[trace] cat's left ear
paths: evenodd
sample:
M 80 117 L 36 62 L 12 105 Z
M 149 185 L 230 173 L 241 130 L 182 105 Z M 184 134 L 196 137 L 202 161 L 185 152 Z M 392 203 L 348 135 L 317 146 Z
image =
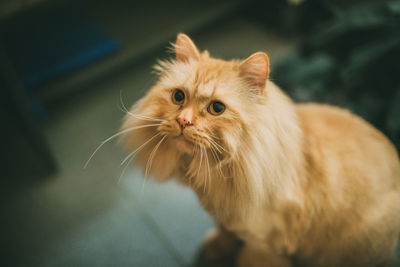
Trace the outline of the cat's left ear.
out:
M 191 58 L 197 60 L 199 60 L 201 55 L 199 50 L 194 43 L 186 34 L 180 33 L 179 33 L 175 44 L 176 60 L 182 62 L 186 62 Z
M 254 86 L 258 87 L 260 89 L 260 93 L 262 94 L 267 80 L 269 76 L 269 58 L 267 54 L 263 52 L 256 52 L 250 56 L 242 62 L 239 68 L 240 76 L 244 78 Z

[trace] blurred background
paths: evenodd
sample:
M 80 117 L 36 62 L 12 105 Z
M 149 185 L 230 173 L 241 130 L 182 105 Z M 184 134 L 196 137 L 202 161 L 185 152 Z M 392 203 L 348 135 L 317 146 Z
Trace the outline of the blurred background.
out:
M 199 1 L 134 1 L 0 0 L 0 96 L 1 136 L 1 236 L 2 266 L 212 266 L 202 260 L 200 249 L 204 233 L 213 227 L 213 221 L 203 210 L 192 192 L 172 182 L 160 186 L 150 180 L 143 181 L 141 169 L 119 166 L 126 154 L 115 140 L 105 144 L 84 170 L 84 164 L 99 144 L 119 130 L 124 113 L 121 109 L 120 94 L 127 107 L 139 99 L 156 80 L 151 69 L 157 58 L 173 57 L 167 52 L 169 43 L 174 41 L 178 32 L 188 33 L 201 49 L 208 49 L 213 56 L 224 58 L 244 58 L 257 51 L 267 51 L 271 58 L 272 79 L 297 101 L 315 101 L 333 104 L 348 108 L 379 128 L 400 148 L 400 1 L 295 0 L 287 1 L 243 1 Z M 232 266 L 231 262 L 217 266 Z

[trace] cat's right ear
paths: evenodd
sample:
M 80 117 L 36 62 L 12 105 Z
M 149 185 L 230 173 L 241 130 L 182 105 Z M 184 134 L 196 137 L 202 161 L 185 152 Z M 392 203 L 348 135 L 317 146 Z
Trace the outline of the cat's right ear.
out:
M 200 52 L 193 42 L 186 34 L 180 33 L 179 33 L 177 37 L 177 39 L 175 45 L 176 58 L 178 62 L 186 62 L 191 58 L 197 60 L 201 59 L 200 58 Z
M 257 52 L 248 57 L 247 59 L 242 62 L 239 68 L 240 76 L 246 79 L 250 83 L 254 86 L 259 88 L 261 94 L 262 94 L 267 80 L 269 76 L 269 58 L 267 54 L 263 52 Z

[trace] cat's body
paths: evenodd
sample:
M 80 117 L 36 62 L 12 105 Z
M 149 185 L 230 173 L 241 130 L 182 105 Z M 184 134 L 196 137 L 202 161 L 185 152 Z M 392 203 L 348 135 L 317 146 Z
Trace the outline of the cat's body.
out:
M 298 113 L 306 144 L 306 172 L 304 177 L 308 177 L 308 186 L 304 190 L 306 203 L 305 214 L 309 221 L 309 228 L 299 244 L 299 250 L 298 257 L 319 266 L 365 266 L 383 264 L 393 256 L 400 231 L 400 203 L 399 186 L 400 174 L 399 161 L 396 150 L 387 138 L 380 132 L 360 118 L 346 111 L 334 107 L 308 104 L 298 106 Z
M 201 54 L 187 36 L 179 35 L 177 43 L 177 62 L 164 63 L 159 67 L 161 78 L 148 94 L 133 107 L 132 116 L 127 117 L 124 128 L 144 126 L 126 138 L 129 147 L 138 147 L 148 141 L 140 150 L 137 159 L 153 177 L 163 180 L 173 177 L 194 189 L 205 209 L 214 217 L 220 229 L 206 240 L 206 251 L 211 257 L 234 250 L 238 238 L 244 242 L 238 260 L 240 266 L 291 266 L 293 260 L 306 266 L 375 266 L 387 264 L 393 257 L 400 230 L 400 162 L 395 148 L 383 134 L 358 117 L 344 110 L 326 105 L 308 104 L 296 105 L 274 84 L 267 80 L 269 70 L 268 59 L 265 54 L 257 53 L 245 61 L 226 61 L 210 58 L 207 53 Z M 222 110 L 221 101 L 224 105 L 222 113 L 218 113 L 213 109 Z

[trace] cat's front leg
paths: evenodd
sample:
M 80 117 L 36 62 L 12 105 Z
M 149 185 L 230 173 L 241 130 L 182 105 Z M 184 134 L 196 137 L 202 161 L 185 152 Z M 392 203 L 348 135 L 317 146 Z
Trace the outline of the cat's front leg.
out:
M 231 256 L 235 253 L 241 244 L 241 241 L 237 238 L 235 234 L 227 230 L 223 226 L 219 226 L 211 231 L 206 235 L 205 241 L 203 246 L 203 250 L 207 259 L 211 261 L 220 260 L 226 257 Z
M 266 251 L 253 248 L 247 245 L 245 245 L 239 253 L 238 260 L 238 266 L 241 267 L 291 267 L 292 265 L 290 259 L 284 256 L 273 253 L 270 253 Z

